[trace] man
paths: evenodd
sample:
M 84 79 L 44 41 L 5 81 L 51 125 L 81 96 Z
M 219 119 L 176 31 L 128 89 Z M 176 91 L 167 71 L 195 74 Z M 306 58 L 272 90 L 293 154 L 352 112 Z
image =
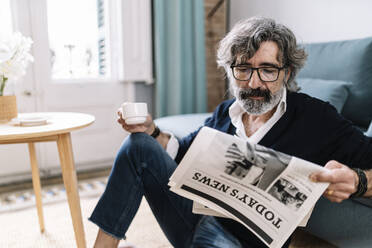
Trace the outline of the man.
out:
M 206 120 L 205 125 L 279 151 L 325 166 L 330 171 L 309 176 L 313 181 L 331 182 L 324 195 L 331 201 L 339 203 L 352 195 L 372 196 L 372 174 L 369 170 L 372 166 L 372 139 L 366 137 L 338 114 L 334 107 L 329 104 L 303 94 L 292 92 L 296 90 L 295 77 L 307 58 L 304 50 L 299 47 L 293 34 L 289 29 L 273 20 L 265 18 L 252 18 L 236 24 L 221 42 L 218 51 L 218 64 L 225 68 L 235 98 L 221 103 L 216 109 L 212 117 Z M 242 225 L 233 220 L 191 214 L 192 202 L 169 191 L 168 180 L 194 139 L 198 131 L 178 140 L 158 130 L 149 116 L 145 124 L 128 126 L 119 114 L 118 122 L 131 134 L 124 142 L 117 156 L 106 188 L 90 219 L 100 227 L 94 247 L 116 247 L 120 239 L 125 237 L 125 233 L 138 209 L 142 196 L 145 196 L 157 220 L 168 239 L 174 247 L 266 247 L 263 243 Z M 360 168 L 364 170 L 353 170 L 349 167 Z M 288 247 L 289 241 L 283 246 Z

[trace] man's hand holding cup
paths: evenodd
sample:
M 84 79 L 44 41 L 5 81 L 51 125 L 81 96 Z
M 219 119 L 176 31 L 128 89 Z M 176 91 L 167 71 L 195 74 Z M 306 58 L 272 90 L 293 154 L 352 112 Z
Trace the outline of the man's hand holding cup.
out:
M 118 117 L 117 122 L 122 125 L 123 129 L 130 133 L 143 132 L 149 134 L 153 133 L 154 129 L 155 129 L 155 125 L 152 119 L 151 115 L 148 114 L 147 107 L 147 103 L 136 103 L 126 102 L 122 104 L 117 113 Z

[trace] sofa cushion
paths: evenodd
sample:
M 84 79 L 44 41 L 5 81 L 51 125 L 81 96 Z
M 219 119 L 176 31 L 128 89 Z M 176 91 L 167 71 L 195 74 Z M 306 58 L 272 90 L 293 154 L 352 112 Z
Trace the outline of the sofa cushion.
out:
M 203 125 L 205 120 L 209 117 L 212 116 L 212 113 L 200 113 L 198 114 L 187 114 L 164 117 L 154 120 L 157 126 L 163 131 L 169 131 L 175 135 L 175 136 L 180 138 L 185 136 L 192 132 L 197 130 L 197 128 Z
M 320 43 L 304 44 L 305 49 L 308 54 L 308 58 L 303 70 L 300 71 L 298 77 L 309 78 L 316 78 L 332 80 L 339 80 L 353 83 L 348 86 L 349 92 L 349 96 L 343 109 L 342 114 L 357 125 L 367 128 L 372 118 L 372 37 L 369 38 L 343 41 Z
M 348 96 L 348 91 L 346 86 L 352 84 L 347 82 L 335 80 L 314 79 L 312 78 L 298 78 L 296 80 L 301 89 L 300 88 L 300 92 L 302 92 L 331 104 L 336 108 L 339 113 L 341 113 L 343 107 Z

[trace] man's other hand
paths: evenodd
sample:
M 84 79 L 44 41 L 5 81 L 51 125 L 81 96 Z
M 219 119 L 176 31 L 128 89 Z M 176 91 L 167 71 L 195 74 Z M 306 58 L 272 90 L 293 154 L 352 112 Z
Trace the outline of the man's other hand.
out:
M 358 177 L 355 171 L 354 171 L 345 165 L 333 160 L 328 162 L 324 167 L 330 170 L 326 172 L 314 173 L 310 175 L 310 179 L 315 182 L 329 182 L 330 184 L 326 190 L 323 195 L 331 201 L 340 203 L 344 200 L 349 198 L 352 193 L 356 192 L 358 184 Z
M 125 130 L 130 133 L 144 132 L 150 135 L 152 134 L 155 128 L 155 125 L 152 119 L 151 115 L 148 115 L 145 122 L 143 124 L 139 124 L 131 125 L 126 124 L 125 120 L 123 119 L 121 110 L 119 109 L 117 112 L 117 121 L 123 128 Z

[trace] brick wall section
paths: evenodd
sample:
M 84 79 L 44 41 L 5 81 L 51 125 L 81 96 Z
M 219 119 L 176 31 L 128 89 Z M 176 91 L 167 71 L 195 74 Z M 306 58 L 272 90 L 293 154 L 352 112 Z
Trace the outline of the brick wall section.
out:
M 206 53 L 206 64 L 207 86 L 207 110 L 210 112 L 214 110 L 216 106 L 228 96 L 226 89 L 226 82 L 223 70 L 217 68 L 216 57 L 216 51 L 218 44 L 222 37 L 226 34 L 227 28 L 227 0 L 224 1 L 224 2 L 214 14 L 211 18 L 207 17 L 210 12 L 213 8 L 220 0 L 204 0 L 205 10 L 205 31 Z

